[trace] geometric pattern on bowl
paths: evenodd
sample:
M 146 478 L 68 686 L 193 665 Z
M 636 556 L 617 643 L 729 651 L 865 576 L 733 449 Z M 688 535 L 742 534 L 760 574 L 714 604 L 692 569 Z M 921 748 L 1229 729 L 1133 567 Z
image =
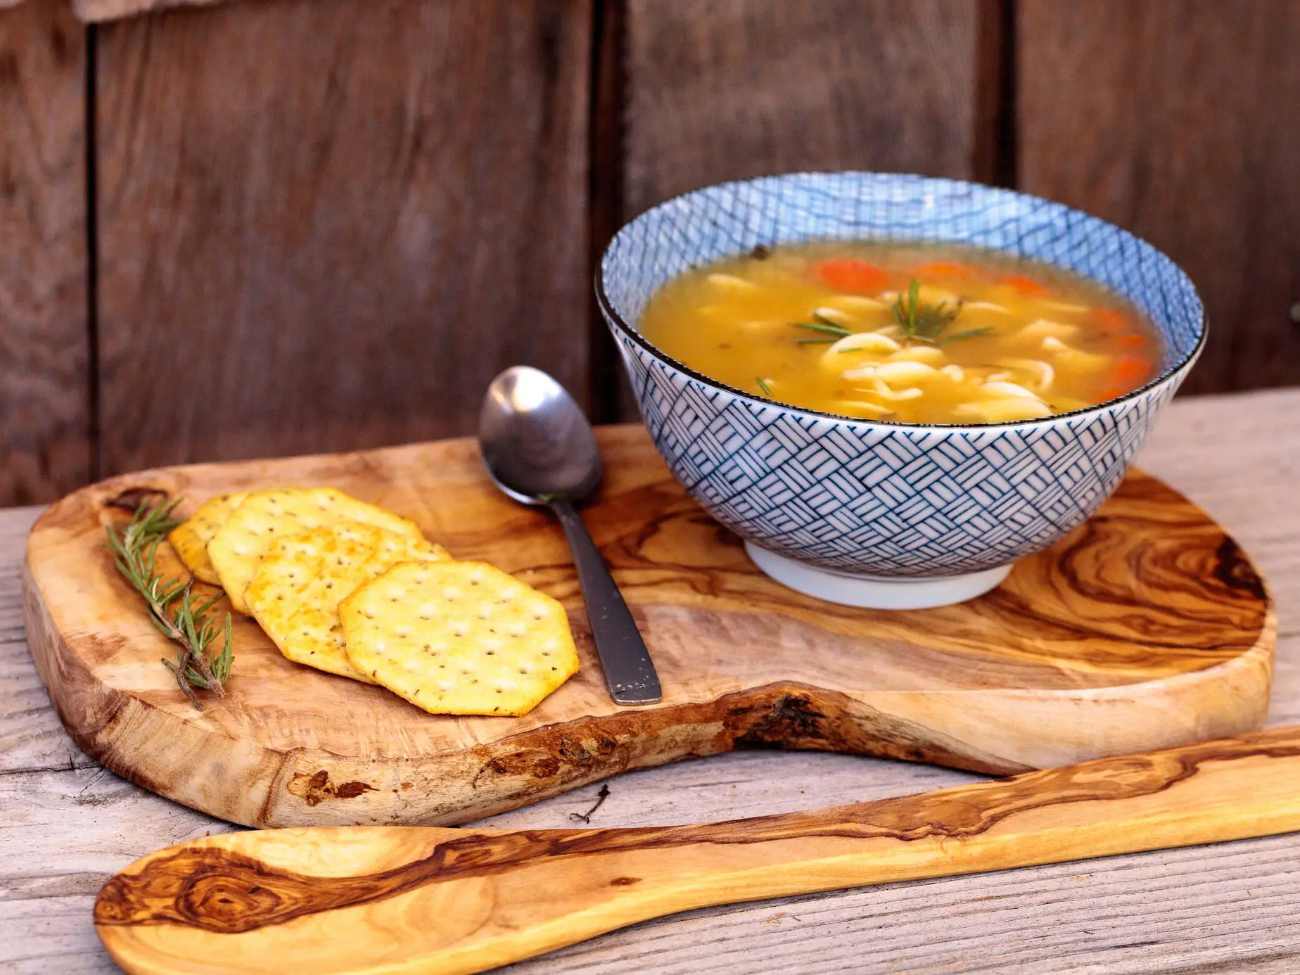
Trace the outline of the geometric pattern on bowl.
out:
M 635 218 L 616 235 L 602 259 L 597 285 L 598 300 L 622 355 L 646 428 L 674 475 L 711 515 L 737 534 L 771 551 L 825 568 L 881 576 L 945 576 L 997 567 L 1048 546 L 1091 515 L 1117 486 L 1160 409 L 1174 394 L 1204 345 L 1205 326 L 1201 303 L 1188 277 L 1160 251 L 1110 223 L 1040 198 L 975 184 L 898 174 L 801 173 L 709 187 L 668 201 Z M 1044 419 L 1004 424 L 912 425 L 862 420 L 776 404 L 702 376 L 649 345 L 635 329 L 646 302 L 659 286 L 686 268 L 763 245 L 827 238 L 856 240 L 872 237 L 975 244 L 1063 266 L 1095 279 L 1136 303 L 1161 333 L 1165 352 L 1158 375 L 1141 389 L 1106 404 Z

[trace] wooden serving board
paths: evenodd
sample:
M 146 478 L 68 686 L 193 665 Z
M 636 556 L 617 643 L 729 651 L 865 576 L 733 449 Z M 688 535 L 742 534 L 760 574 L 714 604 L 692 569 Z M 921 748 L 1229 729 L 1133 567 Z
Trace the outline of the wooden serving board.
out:
M 1048 552 L 1023 560 L 1000 588 L 973 602 L 937 610 L 883 613 L 824 604 L 789 591 L 758 573 L 735 538 L 711 520 L 672 479 L 640 426 L 600 430 L 607 482 L 585 515 L 648 641 L 664 684 L 664 702 L 651 708 L 621 709 L 610 702 L 591 647 L 577 583 L 560 528 L 545 513 L 513 504 L 491 487 L 470 439 L 356 453 L 170 468 L 123 476 L 81 490 L 50 507 L 31 532 L 26 570 L 26 616 L 30 648 L 66 728 L 87 753 L 123 776 L 170 798 L 235 822 L 263 826 L 462 822 L 528 803 L 624 770 L 753 745 L 855 752 L 1003 773 L 1232 735 L 1261 725 L 1267 705 L 1276 624 L 1264 583 L 1235 542 L 1203 512 L 1159 481 L 1134 471 L 1098 515 Z M 488 560 L 559 598 L 568 608 L 582 656 L 581 672 L 525 718 L 432 717 L 382 690 L 291 664 L 247 619 L 235 624 L 236 664 L 228 695 L 196 712 L 158 661 L 171 648 L 149 623 L 139 600 L 114 571 L 103 541 L 103 524 L 125 516 L 110 503 L 140 488 L 184 496 L 187 509 L 214 493 L 276 484 L 334 485 L 412 518 L 459 557 Z

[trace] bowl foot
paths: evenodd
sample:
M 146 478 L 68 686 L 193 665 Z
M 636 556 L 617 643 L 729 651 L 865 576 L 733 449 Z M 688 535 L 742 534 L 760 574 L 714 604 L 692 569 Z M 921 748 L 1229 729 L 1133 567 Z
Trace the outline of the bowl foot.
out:
M 963 602 L 988 592 L 1002 582 L 1010 572 L 1010 565 L 953 576 L 885 577 L 853 573 L 813 566 L 772 552 L 746 541 L 745 548 L 753 562 L 769 577 L 798 592 L 830 602 L 865 608 L 895 610 L 932 608 Z

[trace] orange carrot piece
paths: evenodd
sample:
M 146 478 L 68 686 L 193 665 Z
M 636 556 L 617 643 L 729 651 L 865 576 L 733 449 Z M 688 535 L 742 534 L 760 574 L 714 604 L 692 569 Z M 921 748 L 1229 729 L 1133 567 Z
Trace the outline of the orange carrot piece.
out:
M 1114 341 L 1117 346 L 1121 348 L 1135 349 L 1144 347 L 1146 344 L 1146 339 L 1142 336 L 1136 333 L 1127 332 L 1119 334 L 1114 337 Z
M 889 277 L 888 273 L 876 266 L 864 261 L 852 258 L 837 258 L 825 260 L 815 265 L 814 272 L 817 277 L 831 288 L 840 291 L 866 294 L 881 291 L 888 283 Z
M 1117 385 L 1124 385 L 1126 390 L 1134 388 L 1147 378 L 1151 371 L 1151 364 L 1144 358 L 1132 355 L 1122 355 L 1117 361 L 1111 377 Z
M 1025 275 L 1009 275 L 1001 278 L 1001 283 L 1008 285 L 1013 288 L 1019 293 L 1026 296 L 1045 296 L 1051 293 L 1049 289 L 1037 281 Z

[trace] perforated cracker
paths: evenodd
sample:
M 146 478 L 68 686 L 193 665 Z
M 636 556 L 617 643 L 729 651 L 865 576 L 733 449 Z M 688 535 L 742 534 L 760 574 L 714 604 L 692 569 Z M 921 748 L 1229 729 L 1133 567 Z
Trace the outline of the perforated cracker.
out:
M 339 603 L 365 581 L 372 579 L 398 562 L 447 559 L 448 555 L 440 545 L 355 522 L 349 522 L 305 531 L 276 541 L 265 552 L 244 596 L 255 618 L 286 658 L 324 671 L 372 683 L 372 678 L 355 670 L 347 657 L 338 612 Z
M 197 579 L 216 585 L 221 583 L 207 552 L 207 545 L 246 497 L 245 491 L 215 496 L 204 503 L 187 519 L 168 535 L 168 540 L 182 561 Z
M 300 488 L 251 492 L 238 507 L 208 545 L 208 554 L 233 607 L 246 615 L 249 611 L 243 594 L 256 572 L 261 556 L 275 540 L 319 527 L 326 527 L 349 521 L 375 526 L 416 539 L 423 537 L 414 523 L 381 508 L 363 502 L 333 488 Z
M 348 655 L 354 666 L 415 705 L 435 714 L 524 715 L 578 670 L 578 658 L 565 611 L 559 603 L 492 566 L 475 562 L 401 563 L 358 589 L 339 606 Z

